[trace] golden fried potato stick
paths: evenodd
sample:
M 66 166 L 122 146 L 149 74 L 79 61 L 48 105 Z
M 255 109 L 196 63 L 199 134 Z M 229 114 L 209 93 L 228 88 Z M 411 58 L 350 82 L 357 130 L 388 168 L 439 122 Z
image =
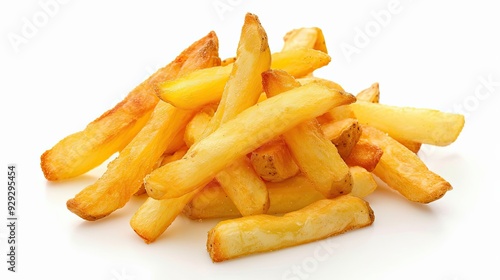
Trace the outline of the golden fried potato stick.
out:
M 383 150 L 377 145 L 371 143 L 365 139 L 360 139 L 353 148 L 348 156 L 344 160 L 348 166 L 359 166 L 371 172 L 375 168 L 383 154 Z
M 343 233 L 347 231 L 364 227 L 371 225 L 374 220 L 374 213 L 367 202 L 359 198 L 347 194 L 333 199 L 322 199 L 299 210 L 288 213 L 281 217 L 269 215 L 257 215 L 221 221 L 209 231 L 207 241 L 207 250 L 213 262 L 219 262 L 255 253 L 270 251 L 312 242 Z
M 265 143 L 304 121 L 317 117 L 333 107 L 350 102 L 354 99 L 352 95 L 334 90 L 319 84 L 313 83 L 299 87 L 265 100 L 247 109 L 231 120 L 223 124 L 215 131 L 191 147 L 185 157 L 181 160 L 170 163 L 152 172 L 146 179 L 146 189 L 149 195 L 156 199 L 161 199 L 179 197 L 204 185 L 213 179 L 215 175 L 236 159 L 249 153 Z
M 221 98 L 225 85 L 228 80 L 234 65 L 229 63 L 228 65 L 199 70 L 185 76 L 159 84 L 156 92 L 161 99 L 172 104 L 177 107 L 187 109 L 194 109 L 202 107 L 208 104 L 219 102 Z M 323 52 L 312 49 L 297 49 L 276 53 L 272 55 L 271 69 L 282 69 L 295 77 L 302 77 L 312 72 L 316 69 L 327 65 L 331 60 L 330 56 Z
M 420 143 L 441 146 L 449 145 L 455 141 L 463 128 L 465 121 L 464 116 L 460 114 L 449 113 L 431 109 L 407 107 L 400 107 L 359 101 L 349 105 L 360 123 L 370 125 L 388 133 L 392 137 L 399 139 L 405 139 Z
M 326 198 L 314 188 L 314 184 L 302 174 L 301 174 L 280 182 L 266 182 L 269 194 L 270 202 L 270 206 L 267 214 L 282 214 L 298 210 L 314 202 Z M 183 213 L 189 218 L 195 220 L 217 218 L 232 218 L 241 216 L 235 205 L 216 181 L 212 181 L 199 192 L 184 208 Z M 371 173 L 363 168 L 358 166 L 353 166 L 349 168 L 353 178 L 353 187 L 350 195 L 364 198 L 370 194 L 377 188 L 377 184 Z
M 250 158 L 253 167 L 258 175 L 264 180 L 270 182 L 279 182 L 295 176 L 300 171 L 291 154 L 286 144 L 282 138 L 277 138 L 263 145 L 252 152 Z
M 325 137 L 316 119 L 310 119 L 283 133 L 283 137 L 302 173 L 314 183 L 318 191 L 328 198 L 330 198 L 349 193 L 352 187 L 352 179 L 347 165 L 340 156 L 336 147 L 330 140 Z M 268 96 L 276 97 L 290 89 L 300 87 L 300 83 L 287 73 L 280 70 L 272 70 L 263 73 L 263 79 L 264 89 Z M 354 99 L 345 99 L 346 102 L 354 102 Z M 346 103 L 338 105 L 345 105 Z
M 187 48 L 174 60 L 166 66 L 160 69 L 128 94 L 125 99 L 90 123 L 83 130 L 70 135 L 61 140 L 49 150 L 45 151 L 41 157 L 41 167 L 46 179 L 52 181 L 67 179 L 83 174 L 101 164 L 117 151 L 121 151 L 134 137 L 147 122 L 151 113 L 159 100 L 155 93 L 154 87 L 158 83 L 176 78 L 178 72 L 190 69 L 196 69 L 208 64 L 219 57 L 213 57 L 214 50 L 218 49 L 217 39 L 214 31 L 210 33 Z
M 301 48 L 306 48 L 315 49 L 327 53 L 326 42 L 323 33 L 321 29 L 317 27 L 312 27 L 310 28 L 302 28 L 294 29 L 288 32 L 284 37 L 284 45 L 282 51 Z
M 92 221 L 105 217 L 126 204 L 130 199 L 142 186 L 144 177 L 156 167 L 159 159 L 173 142 L 172 142 L 183 129 L 194 114 L 194 111 L 180 110 L 165 102 L 158 102 L 150 118 L 144 127 L 108 166 L 106 172 L 93 184 L 83 189 L 73 198 L 67 201 L 67 209 L 84 219 Z M 212 59 L 205 62 L 205 64 L 196 65 L 196 67 L 209 67 L 219 64 L 217 37 L 213 35 L 212 40 L 214 44 L 210 55 Z M 179 70 L 178 75 L 183 75 L 197 68 L 186 67 Z M 207 55 L 206 52 L 200 59 Z
M 368 126 L 362 126 L 362 134 L 361 138 L 379 146 L 384 151 L 376 167 L 372 172 L 388 185 L 391 188 L 399 192 L 410 201 L 425 203 L 429 203 L 442 197 L 447 191 L 452 189 L 451 184 L 438 175 L 428 169 L 428 168 L 417 155 L 389 136 L 376 128 Z
M 373 103 L 379 103 L 380 97 L 379 83 L 373 83 L 370 87 L 363 90 L 356 95 L 357 100 L 362 101 L 370 102 Z
M 345 119 L 321 124 L 321 129 L 327 139 L 331 140 L 333 144 L 337 147 L 338 152 L 343 159 L 347 158 L 358 141 L 361 135 L 361 130 L 357 120 L 352 118 L 347 118 Z

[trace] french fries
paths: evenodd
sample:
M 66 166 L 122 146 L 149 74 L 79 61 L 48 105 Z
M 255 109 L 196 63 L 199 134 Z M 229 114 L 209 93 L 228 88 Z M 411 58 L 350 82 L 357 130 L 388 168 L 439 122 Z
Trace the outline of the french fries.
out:
M 233 68 L 233 62 L 225 66 L 215 67 L 199 70 L 174 80 L 170 80 L 160 84 L 157 86 L 156 93 L 162 100 L 182 109 L 195 109 L 200 108 L 208 104 L 216 103 L 220 101 L 222 94 Z M 312 49 L 293 49 L 272 54 L 271 69 L 281 69 L 289 73 L 295 77 L 302 77 L 327 64 L 332 60 L 329 55 L 320 51 Z
M 303 244 L 371 225 L 374 221 L 374 214 L 368 202 L 370 194 L 378 188 L 376 177 L 411 202 L 428 203 L 440 198 L 453 187 L 450 183 L 429 169 L 417 155 L 422 144 L 444 146 L 453 143 L 461 132 L 465 121 L 462 115 L 421 108 L 401 107 L 380 104 L 379 84 L 375 83 L 355 95 L 347 93 L 341 85 L 329 79 L 315 76 L 314 71 L 330 63 L 323 31 L 318 27 L 293 29 L 285 35 L 282 51 L 272 53 L 268 43 L 268 36 L 256 15 L 247 13 L 242 27 L 236 55 L 221 61 L 218 54 L 218 40 L 214 32 L 195 42 L 174 60 L 134 89 L 123 101 L 91 123 L 83 130 L 64 138 L 41 156 L 41 168 L 47 180 L 62 180 L 80 175 L 100 164 L 116 152 L 120 152 L 97 182 L 83 189 L 67 202 L 67 208 L 85 220 L 93 221 L 105 217 L 126 204 L 133 195 L 147 195 L 146 199 L 130 219 L 130 227 L 148 244 L 158 239 L 179 215 L 198 220 L 216 218 L 222 220 L 208 232 L 206 247 L 212 262 L 219 262 L 248 255 Z
M 121 151 L 135 136 L 139 132 L 149 119 L 149 117 L 159 100 L 156 96 L 154 88 L 157 83 L 173 79 L 181 70 L 185 72 L 189 69 L 196 69 L 208 65 L 212 65 L 219 58 L 213 55 L 214 50 L 218 50 L 218 42 L 214 32 L 210 32 L 208 35 L 197 41 L 185 50 L 174 60 L 166 66 L 160 69 L 128 94 L 125 99 L 90 123 L 83 130 L 67 136 L 41 155 L 41 168 L 47 180 L 54 181 L 72 178 L 85 173 L 101 164 L 117 151 Z
M 207 241 L 207 249 L 213 261 L 218 262 L 254 253 L 270 251 L 314 241 L 355 229 L 365 227 L 372 224 L 374 220 L 373 211 L 365 201 L 356 197 L 347 195 L 332 199 L 322 199 L 294 212 L 290 212 L 281 217 L 266 215 L 257 215 L 221 221 L 214 228 L 209 231 Z
M 301 171 L 314 183 L 318 191 L 328 198 L 330 198 L 349 193 L 352 187 L 352 179 L 347 164 L 343 161 L 334 144 L 328 139 L 324 135 L 316 119 L 312 119 L 302 123 L 284 133 L 283 137 Z M 292 76 L 283 71 L 274 70 L 263 73 L 263 79 L 264 89 L 268 96 L 278 96 L 288 90 L 299 87 L 300 83 L 294 80 Z M 344 102 L 336 105 L 344 105 L 354 101 L 354 98 L 350 99 L 345 98 Z
M 313 183 L 302 174 L 300 174 L 280 182 L 266 182 L 269 194 L 270 206 L 267 214 L 282 214 L 298 210 L 314 202 L 326 198 L 316 190 Z M 216 181 L 212 181 L 199 192 L 193 198 L 186 206 L 182 212 L 192 220 L 219 218 L 232 218 L 241 216 L 233 202 L 229 199 L 224 191 Z M 353 185 L 350 195 L 363 198 L 375 191 L 377 184 L 371 173 L 365 169 L 359 166 L 351 166 L 350 170 L 352 177 Z
M 182 160 L 170 163 L 155 170 L 146 177 L 145 184 L 148 195 L 156 199 L 161 199 L 179 197 L 200 187 L 212 180 L 215 175 L 227 166 L 234 160 L 245 155 L 275 137 L 304 121 L 318 116 L 335 106 L 350 102 L 354 96 L 334 90 L 319 84 L 312 83 L 288 91 L 258 103 L 258 106 L 253 106 L 242 112 L 235 118 L 223 124 L 219 128 L 190 148 L 186 155 Z M 272 125 L 269 125 L 268 119 L 280 120 Z
M 378 146 L 384 151 L 373 172 L 377 176 L 391 187 L 396 190 L 411 201 L 423 203 L 429 203 L 442 197 L 448 191 L 452 189 L 450 183 L 428 169 L 424 163 L 419 159 L 417 155 L 395 140 L 383 132 L 373 127 L 367 126 L 362 126 L 362 139 L 365 139 Z
M 157 104 L 152 113 L 150 118 L 143 128 L 108 166 L 106 172 L 93 184 L 80 191 L 75 197 L 67 201 L 67 207 L 70 211 L 87 220 L 96 220 L 104 217 L 125 205 L 129 200 L 142 186 L 142 180 L 148 173 L 152 171 L 161 156 L 172 141 L 186 125 L 193 115 L 192 111 L 181 110 L 166 103 L 162 102 Z M 216 36 L 209 34 L 211 49 L 210 59 L 205 61 L 206 52 L 198 58 L 206 63 L 181 68 L 177 74 L 181 75 L 200 67 L 209 67 L 219 64 L 220 60 L 213 58 L 218 56 L 218 45 Z

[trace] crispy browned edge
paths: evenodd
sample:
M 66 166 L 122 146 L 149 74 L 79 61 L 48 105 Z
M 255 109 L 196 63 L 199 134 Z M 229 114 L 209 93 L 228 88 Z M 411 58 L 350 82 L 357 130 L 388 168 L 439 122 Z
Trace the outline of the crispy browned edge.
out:
M 159 70 L 135 88 L 120 102 L 87 125 L 86 129 L 90 126 L 101 122 L 120 111 L 127 112 L 136 118 L 131 119 L 131 125 L 141 117 L 153 109 L 159 100 L 156 94 L 156 86 L 158 82 L 174 77 L 185 65 L 189 60 L 193 52 L 198 52 L 204 57 L 211 55 L 207 50 L 213 48 L 213 44 L 218 44 L 218 39 L 214 31 L 210 31 L 207 35 L 195 42 L 184 50 L 170 63 Z M 52 152 L 53 148 L 44 152 L 41 156 L 41 168 L 46 179 L 52 181 L 61 179 L 56 176 L 51 164 L 48 162 L 48 158 Z M 115 134 L 111 134 L 102 144 L 104 144 L 112 140 Z M 84 135 L 85 130 L 76 133 L 81 133 Z M 63 138 L 58 144 L 64 140 Z M 217 57 L 216 59 L 221 59 Z

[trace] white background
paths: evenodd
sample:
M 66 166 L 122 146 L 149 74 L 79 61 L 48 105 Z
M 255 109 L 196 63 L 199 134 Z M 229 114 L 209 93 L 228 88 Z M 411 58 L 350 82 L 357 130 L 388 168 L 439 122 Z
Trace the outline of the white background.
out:
M 31 1 L 1 1 L 0 9 L 1 170 L 6 182 L 7 165 L 14 162 L 18 169 L 18 273 L 7 272 L 7 218 L 6 187 L 0 192 L 2 225 L 0 229 L 0 279 L 13 279 L 168 279 L 430 279 L 441 280 L 500 279 L 499 235 L 500 193 L 497 178 L 500 153 L 497 138 L 500 98 L 500 46 L 498 30 L 500 23 L 496 1 L 432 1 L 428 0 L 326 1 L 252 1 L 230 0 L 182 1 L 68 1 L 44 8 L 49 0 Z M 328 243 L 318 242 L 270 253 L 256 255 L 213 265 L 205 249 L 206 233 L 217 221 L 194 222 L 181 217 L 154 244 L 146 245 L 129 227 L 129 219 L 143 200 L 136 197 L 126 206 L 101 221 L 85 222 L 67 210 L 64 203 L 81 189 L 95 181 L 106 168 L 100 167 L 77 179 L 59 183 L 49 183 L 44 179 L 39 164 L 40 155 L 68 134 L 78 131 L 116 103 L 152 72 L 171 61 L 183 49 L 213 29 L 219 36 L 221 57 L 234 56 L 244 16 L 247 11 L 257 14 L 268 34 L 272 52 L 281 50 L 283 35 L 292 28 L 315 26 L 323 28 L 332 63 L 315 74 L 337 81 L 349 92 L 356 93 L 376 82 L 380 82 L 381 102 L 394 105 L 432 108 L 466 115 L 466 124 L 458 140 L 448 147 L 422 147 L 421 156 L 431 169 L 451 182 L 454 188 L 441 199 L 428 205 L 411 204 L 394 192 L 382 188 L 367 198 L 376 214 L 375 223 L 370 227 L 328 239 Z M 350 55 L 342 51 L 349 45 L 357 51 Z M 316 259 L 313 253 L 320 250 L 324 258 Z M 390 17 L 380 18 L 390 10 Z

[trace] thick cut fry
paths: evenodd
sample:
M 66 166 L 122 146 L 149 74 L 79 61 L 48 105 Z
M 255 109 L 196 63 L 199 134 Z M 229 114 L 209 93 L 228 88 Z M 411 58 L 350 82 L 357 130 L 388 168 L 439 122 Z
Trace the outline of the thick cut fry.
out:
M 425 203 L 429 203 L 442 197 L 447 191 L 452 189 L 450 183 L 431 171 L 426 166 L 417 155 L 395 140 L 383 132 L 375 128 L 368 126 L 362 126 L 362 139 L 365 139 L 378 146 L 383 150 L 383 154 L 373 173 L 377 176 L 389 186 L 400 193 L 410 201 Z
M 361 130 L 356 119 L 351 118 L 347 118 L 342 120 L 321 124 L 321 129 L 327 139 L 331 140 L 334 145 L 338 148 L 338 152 L 343 159 L 347 158 L 358 141 L 361 135 Z
M 266 215 L 257 215 L 219 222 L 208 234 L 207 249 L 211 258 L 215 263 L 255 253 L 265 252 L 312 242 L 343 233 L 347 231 L 368 226 L 374 222 L 374 214 L 368 203 L 359 198 L 347 195 L 333 199 L 322 199 L 300 210 L 288 213 L 281 217 Z
M 148 173 L 152 171 L 167 146 L 171 140 L 187 123 L 194 113 L 187 111 L 177 109 L 169 104 L 162 102 L 157 104 L 150 120 L 131 142 L 121 152 L 118 157 L 109 164 L 105 173 L 93 184 L 80 191 L 75 197 L 67 201 L 67 208 L 72 212 L 84 219 L 92 221 L 105 217 L 126 204 L 134 193 L 138 191 L 142 185 L 143 179 Z
M 199 70 L 174 80 L 164 82 L 158 85 L 156 92 L 161 99 L 172 104 L 177 107 L 185 109 L 196 109 L 212 103 L 216 103 L 220 101 L 225 85 L 228 80 L 233 68 L 233 63 L 228 65 Z M 318 68 L 325 66 L 330 62 L 331 58 L 323 52 L 312 49 L 300 49 L 272 54 L 271 69 L 281 69 L 289 73 L 295 77 L 300 77 L 304 76 Z
M 454 142 L 460 133 L 464 125 L 464 116 L 459 114 L 449 113 L 431 109 L 392 106 L 380 104 L 359 101 L 349 105 L 354 112 L 360 123 L 370 125 L 388 133 L 392 137 L 399 139 L 405 139 L 420 143 L 441 146 L 445 146 Z
M 333 143 L 325 137 L 316 119 L 312 119 L 302 123 L 283 134 L 283 138 L 301 171 L 314 183 L 318 191 L 328 198 L 335 197 L 340 195 L 350 193 L 352 186 L 352 180 L 348 167 L 342 159 Z M 263 77 L 264 89 L 268 96 L 278 96 L 283 92 L 301 86 L 292 76 L 281 70 L 273 70 L 263 73 Z
M 371 143 L 365 139 L 360 139 L 353 148 L 348 156 L 343 160 L 350 166 L 359 166 L 371 172 L 377 165 L 381 157 L 382 157 L 383 151 L 380 147 L 376 145 Z
M 218 129 L 196 144 L 191 147 L 183 159 L 166 165 L 152 172 L 146 179 L 146 189 L 151 198 L 160 199 L 178 197 L 206 184 L 219 172 L 236 159 L 245 155 L 270 140 L 302 122 L 317 117 L 333 107 L 350 102 L 354 99 L 352 95 L 337 91 L 318 84 L 310 84 L 302 86 L 261 102 L 240 113 L 237 117 L 221 125 Z
M 148 198 L 134 214 L 130 221 L 130 224 L 133 229 L 146 243 L 150 243 L 156 240 L 171 224 L 182 211 L 185 206 L 194 196 L 197 192 L 197 190 L 177 198 L 172 199 L 156 200 L 152 198 Z
M 269 192 L 270 206 L 267 214 L 282 214 L 298 210 L 308 205 L 325 197 L 316 190 L 313 183 L 303 175 L 300 174 L 281 182 L 267 182 L 266 184 Z M 223 189 L 215 182 L 211 182 L 200 191 L 186 206 L 183 211 L 188 218 L 196 220 L 202 219 L 221 218 L 231 218 L 241 216 L 238 210 L 232 201 L 227 196 Z M 359 166 L 354 166 L 350 168 L 353 180 L 353 187 L 350 195 L 356 196 L 362 198 L 372 193 L 376 189 L 377 184 L 371 173 Z
M 213 31 L 206 36 L 194 43 L 180 54 L 174 61 L 162 68 L 130 92 L 125 99 L 86 126 L 84 130 L 67 136 L 50 149 L 43 153 L 41 157 L 41 168 L 47 180 L 53 181 L 71 178 L 83 174 L 101 164 L 112 155 L 126 146 L 145 124 L 158 101 L 154 88 L 157 83 L 173 79 L 179 71 L 187 72 L 186 69 L 196 69 L 208 65 L 214 65 L 214 60 L 221 60 L 213 53 L 218 51 L 217 37 Z
M 125 205 L 129 200 L 142 187 L 144 177 L 154 169 L 161 157 L 175 138 L 184 128 L 193 115 L 194 111 L 180 110 L 165 102 L 158 102 L 150 118 L 144 127 L 108 166 L 106 172 L 93 184 L 80 191 L 74 198 L 67 201 L 67 208 L 74 213 L 84 219 L 93 221 L 104 217 Z M 196 67 L 210 67 L 221 62 L 213 58 L 204 65 L 196 65 Z M 218 57 L 217 37 L 214 37 L 215 47 L 212 51 L 211 56 Z M 186 67 L 179 70 L 178 75 L 182 75 L 196 69 Z
M 380 97 L 379 83 L 373 83 L 370 87 L 363 90 L 356 95 L 357 100 L 362 101 L 374 103 L 379 103 Z
M 252 152 L 250 158 L 252 165 L 258 175 L 266 181 L 271 182 L 279 182 L 294 176 L 299 172 L 299 168 L 293 159 L 287 146 L 281 137 L 263 145 Z
M 306 48 L 315 49 L 327 53 L 327 49 L 326 44 L 323 33 L 321 29 L 316 27 L 310 28 L 301 28 L 292 30 L 287 33 L 284 37 L 284 45 L 282 49 L 284 51 L 293 49 Z

